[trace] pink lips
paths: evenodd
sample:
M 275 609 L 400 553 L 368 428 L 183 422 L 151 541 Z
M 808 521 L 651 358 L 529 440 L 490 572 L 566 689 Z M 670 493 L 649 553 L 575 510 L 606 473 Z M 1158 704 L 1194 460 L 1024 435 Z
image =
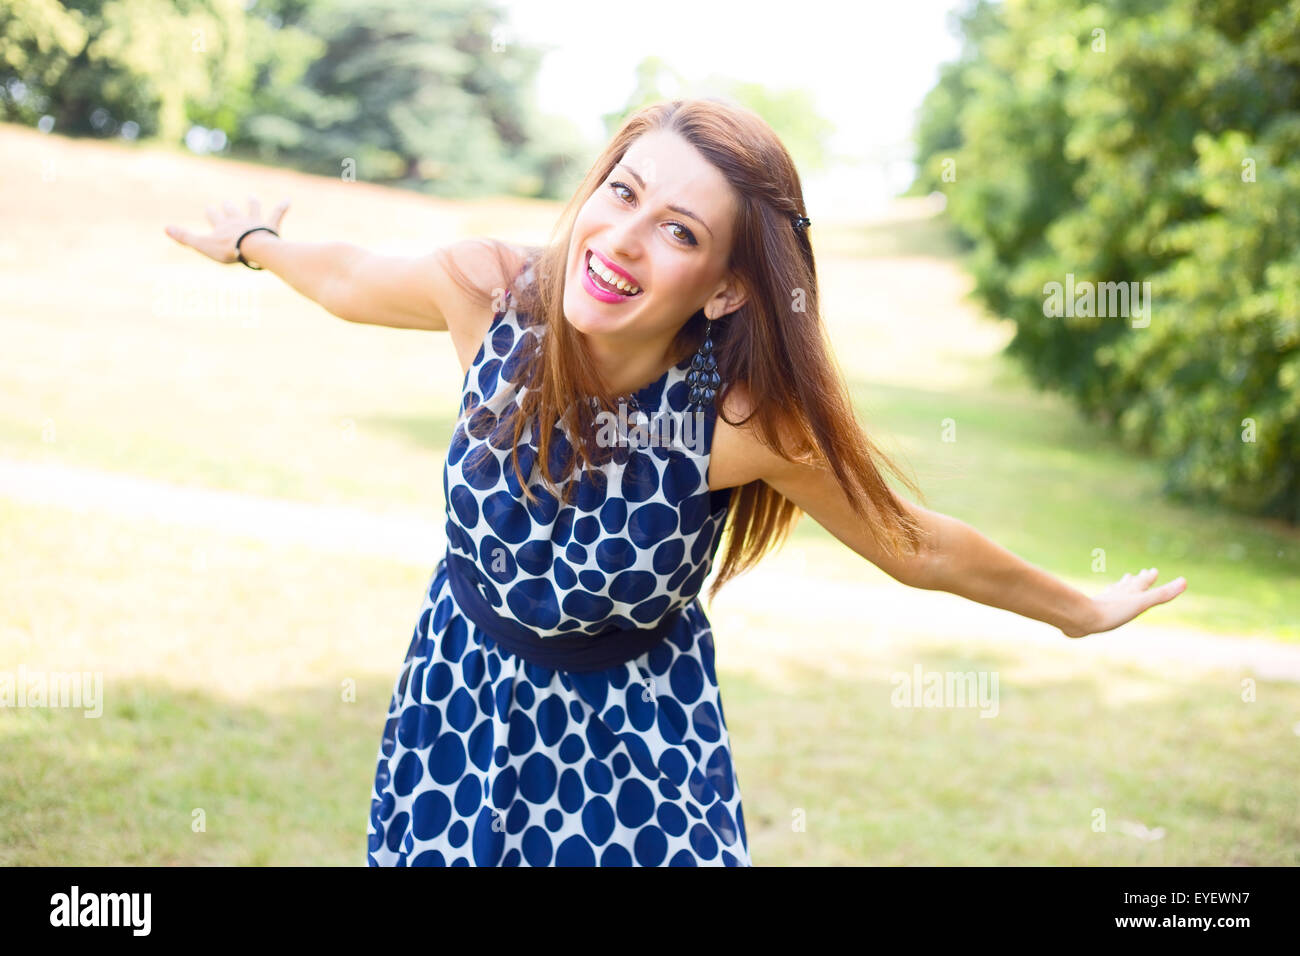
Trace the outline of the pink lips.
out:
M 602 255 L 596 253 L 592 249 L 591 254 L 598 259 L 605 267 L 619 276 L 629 283 L 640 288 L 640 284 L 635 278 L 615 264 L 609 261 Z
M 608 303 L 627 302 L 640 296 L 629 296 L 605 291 L 594 283 L 587 268 L 588 258 L 584 256 L 581 269 L 581 281 L 585 290 L 597 300 Z M 628 281 L 635 283 L 634 279 L 602 258 L 599 260 L 608 268 Z M 589 251 L 590 256 L 594 254 Z

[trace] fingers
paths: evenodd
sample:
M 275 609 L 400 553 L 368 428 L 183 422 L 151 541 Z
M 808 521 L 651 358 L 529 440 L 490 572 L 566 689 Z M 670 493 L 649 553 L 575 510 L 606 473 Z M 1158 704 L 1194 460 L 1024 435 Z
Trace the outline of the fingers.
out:
M 190 247 L 216 261 L 226 263 L 233 261 L 233 256 L 223 256 L 223 252 L 213 245 L 210 236 L 202 235 L 175 225 L 167 225 L 165 229 L 166 234 L 180 244 Z
M 201 252 L 206 255 L 212 255 L 205 247 L 204 236 L 194 232 L 175 225 L 168 225 L 165 230 L 168 235 L 180 244 Z
M 250 195 L 246 198 L 248 202 L 248 212 L 247 216 L 239 212 L 235 204 L 229 200 L 222 201 L 220 213 L 216 206 L 210 204 L 205 207 L 205 214 L 208 221 L 214 228 L 220 225 L 224 219 L 237 218 L 242 220 L 246 218 L 256 222 L 262 220 L 262 209 L 260 201 L 256 196 Z M 289 205 L 289 200 L 286 199 L 275 205 L 267 222 L 277 227 Z
M 256 196 L 248 195 L 248 215 L 240 212 L 232 201 L 226 200 L 221 203 L 220 211 L 215 205 L 206 205 L 205 216 L 213 229 L 213 236 L 200 235 L 171 223 L 165 227 L 166 234 L 178 243 L 191 247 L 218 261 L 234 261 L 234 254 L 226 254 L 224 248 L 213 245 L 216 234 L 228 221 L 233 219 L 253 224 L 265 222 L 278 232 L 283 218 L 290 204 L 288 199 L 281 200 L 272 210 L 268 219 L 263 220 L 261 203 Z
M 1125 573 L 1116 584 L 1122 584 L 1130 583 L 1136 586 L 1137 590 L 1145 590 L 1155 581 L 1158 576 L 1158 568 L 1148 568 L 1141 571 L 1135 575 L 1129 573 Z
M 1184 577 L 1180 577 L 1156 589 L 1147 592 L 1143 610 L 1147 609 L 1158 604 L 1166 603 L 1181 594 L 1186 589 L 1186 581 Z
M 1186 588 L 1186 579 L 1181 576 L 1164 585 L 1155 592 L 1160 596 L 1158 604 L 1171 599 L 1182 593 Z

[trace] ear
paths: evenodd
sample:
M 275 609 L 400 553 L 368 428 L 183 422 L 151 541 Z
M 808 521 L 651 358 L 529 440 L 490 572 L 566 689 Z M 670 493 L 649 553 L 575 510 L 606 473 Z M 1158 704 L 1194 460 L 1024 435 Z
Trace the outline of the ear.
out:
M 748 301 L 748 294 L 746 289 L 739 279 L 732 275 L 728 279 L 726 284 L 704 305 L 704 311 L 707 316 L 717 319 L 734 312 L 743 306 Z

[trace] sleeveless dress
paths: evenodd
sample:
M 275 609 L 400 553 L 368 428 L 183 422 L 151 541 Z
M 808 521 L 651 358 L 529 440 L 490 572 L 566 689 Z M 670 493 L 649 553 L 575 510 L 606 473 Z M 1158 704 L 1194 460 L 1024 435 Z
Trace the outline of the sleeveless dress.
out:
M 751 866 L 741 800 L 715 669 L 712 631 L 698 597 L 720 540 L 732 489 L 707 490 L 707 475 L 715 409 L 705 410 L 704 440 L 616 446 L 614 459 L 579 477 L 575 495 L 564 505 L 542 485 L 531 422 L 518 449 L 522 468 L 539 500 L 526 501 L 510 457 L 514 432 L 496 423 L 522 394 L 514 376 L 534 352 L 543 328 L 507 294 L 505 311 L 497 312 L 464 380 L 460 411 L 444 467 L 447 549 L 429 581 L 409 648 L 393 692 L 379 750 L 368 819 L 368 866 Z M 680 609 L 666 637 L 642 656 L 602 671 L 579 672 L 540 666 L 507 651 L 469 619 L 457 604 L 448 581 L 448 560 L 466 563 L 496 614 L 524 625 L 541 639 L 571 634 L 599 635 L 614 628 L 649 628 Z M 687 409 L 689 357 L 634 394 L 635 402 L 650 418 Z M 521 278 L 533 280 L 531 264 Z

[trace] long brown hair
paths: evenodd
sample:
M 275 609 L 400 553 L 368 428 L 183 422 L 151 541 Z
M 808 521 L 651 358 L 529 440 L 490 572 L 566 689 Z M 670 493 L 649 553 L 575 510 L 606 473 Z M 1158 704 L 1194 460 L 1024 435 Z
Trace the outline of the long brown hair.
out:
M 829 467 L 873 535 L 895 556 L 918 548 L 924 532 L 886 482 L 882 470 L 893 474 L 919 498 L 921 490 L 865 433 L 855 415 L 847 384 L 829 348 L 821 318 L 815 262 L 807 231 L 791 228 L 794 217 L 805 215 L 801 182 L 791 157 L 771 127 L 753 111 L 724 99 L 710 97 L 657 102 L 636 111 L 624 123 L 574 192 L 545 247 L 527 247 L 523 265 L 533 266 L 536 282 L 510 290 L 516 307 L 530 314 L 543 332 L 535 341 L 536 361 L 521 363 L 517 375 L 524 389 L 514 424 L 514 466 L 526 495 L 534 497 L 518 463 L 518 447 L 527 421 L 537 422 L 538 463 L 544 485 L 566 502 L 573 484 L 559 488 L 551 472 L 553 439 L 567 479 L 575 456 L 583 470 L 609 457 L 595 443 L 596 414 L 614 403 L 581 336 L 562 314 L 565 270 L 575 220 L 581 208 L 639 136 L 659 129 L 678 133 L 727 178 L 739 203 L 729 266 L 748 292 L 744 305 L 713 323 L 714 352 L 723 384 L 715 402 L 721 411 L 727 390 L 743 382 L 754 406 L 749 417 L 732 425 L 746 424 L 781 457 Z M 733 488 L 725 527 L 729 539 L 708 597 L 786 540 L 803 511 L 761 480 Z M 688 356 L 702 342 L 706 320 L 701 309 L 685 321 L 673 342 L 676 356 Z M 497 287 L 488 297 L 445 255 L 445 267 L 472 298 L 500 303 L 505 290 Z M 504 243 L 491 239 L 507 278 L 522 264 Z

